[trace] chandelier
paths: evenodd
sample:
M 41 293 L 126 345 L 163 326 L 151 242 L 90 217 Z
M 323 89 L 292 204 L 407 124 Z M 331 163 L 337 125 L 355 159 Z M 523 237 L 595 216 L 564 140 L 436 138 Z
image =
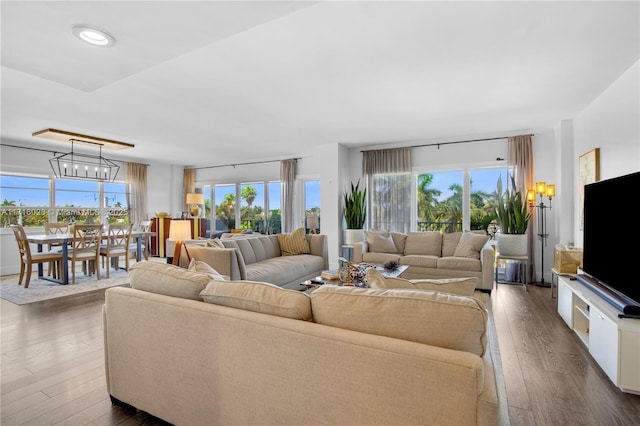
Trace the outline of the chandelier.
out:
M 53 172 L 57 178 L 66 178 L 103 181 L 114 181 L 120 168 L 114 161 L 102 156 L 102 148 L 103 144 L 99 143 L 89 142 L 85 140 L 78 140 L 70 139 L 71 145 L 71 152 L 55 156 L 49 160 Z M 99 150 L 98 155 L 85 154 L 74 152 L 74 142 L 97 145 Z

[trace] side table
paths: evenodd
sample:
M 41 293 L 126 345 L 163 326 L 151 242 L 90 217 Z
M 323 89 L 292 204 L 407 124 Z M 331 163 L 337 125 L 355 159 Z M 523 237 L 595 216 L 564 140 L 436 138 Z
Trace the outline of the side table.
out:
M 496 291 L 498 287 L 498 272 L 499 264 L 501 260 L 511 260 L 518 261 L 524 270 L 524 282 L 523 284 L 525 289 L 528 293 L 527 283 L 528 285 L 528 271 L 529 259 L 528 255 L 522 256 L 513 256 L 500 254 L 499 252 L 496 252 L 495 261 L 495 273 Z
M 350 262 L 353 260 L 353 255 L 354 245 L 350 244 L 344 244 L 341 246 L 342 250 L 342 256 Z

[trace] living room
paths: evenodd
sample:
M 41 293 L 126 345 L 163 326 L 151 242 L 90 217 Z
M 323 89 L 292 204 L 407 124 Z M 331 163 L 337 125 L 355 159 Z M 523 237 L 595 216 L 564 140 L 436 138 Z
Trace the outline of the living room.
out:
M 580 248 L 582 239 L 579 217 L 578 156 L 599 147 L 601 181 L 640 170 L 640 69 L 638 39 L 621 41 L 622 48 L 609 39 L 592 47 L 595 56 L 583 65 L 558 61 L 542 69 L 549 74 L 554 69 L 561 73 L 570 68 L 564 84 L 555 88 L 559 98 L 568 97 L 573 88 L 569 83 L 572 77 L 578 78 L 576 69 L 593 76 L 589 88 L 559 110 L 555 105 L 538 102 L 537 111 L 502 122 L 503 118 L 521 107 L 517 100 L 497 113 L 493 111 L 491 92 L 483 100 L 487 109 L 462 110 L 454 117 L 431 116 L 422 126 L 414 126 L 420 118 L 413 110 L 410 97 L 403 97 L 396 111 L 384 110 L 385 114 L 410 115 L 412 120 L 392 120 L 376 123 L 377 115 L 368 123 L 355 121 L 352 128 L 329 112 L 327 121 L 313 126 L 329 126 L 334 119 L 332 131 L 311 126 L 307 133 L 300 131 L 281 145 L 271 144 L 282 134 L 277 132 L 265 136 L 260 130 L 247 130 L 264 124 L 263 110 L 248 106 L 243 124 L 236 124 L 237 117 L 213 107 L 218 115 L 194 111 L 167 87 L 172 103 L 165 106 L 167 115 L 147 115 L 134 100 L 130 101 L 137 112 L 136 119 L 125 116 L 133 113 L 124 105 L 125 115 L 118 115 L 116 110 L 119 103 L 126 104 L 123 92 L 129 87 L 118 87 L 118 98 L 103 111 L 107 119 L 93 119 L 80 123 L 70 118 L 86 105 L 93 112 L 103 110 L 99 103 L 110 100 L 101 94 L 104 87 L 94 91 L 73 89 L 60 83 L 61 76 L 48 78 L 5 61 L 5 35 L 3 29 L 2 138 L 1 173 L 51 177 L 50 153 L 12 147 L 40 148 L 61 152 L 69 148 L 62 144 L 39 144 L 31 133 L 49 127 L 136 143 L 130 155 L 125 151 L 107 155 L 121 161 L 135 161 L 148 164 L 148 215 L 158 211 L 177 212 L 185 210 L 182 183 L 184 168 L 197 167 L 196 187 L 225 183 L 280 180 L 280 159 L 299 158 L 296 167 L 297 179 L 318 179 L 321 187 L 322 233 L 327 235 L 330 263 L 335 267 L 343 245 L 341 203 L 342 193 L 349 183 L 362 179 L 362 150 L 420 145 L 432 145 L 413 149 L 413 167 L 416 171 L 505 166 L 508 157 L 506 137 L 533 133 L 535 179 L 556 183 L 556 195 L 549 216 L 549 236 L 544 265 L 553 265 L 553 248 L 556 243 L 574 243 Z M 0 268 L 1 275 L 14 274 L 19 270 L 13 237 L 7 228 L 0 232 L 2 250 Z M 241 137 L 224 138 L 214 133 L 190 148 L 189 136 L 206 133 L 211 122 L 232 121 Z M 618 23 L 618 11 L 602 21 L 612 27 L 633 28 L 638 35 L 638 2 L 622 2 L 622 7 L 631 7 L 630 22 Z M 202 123 L 195 131 L 185 128 L 183 138 L 167 130 L 181 127 L 180 114 L 198 116 Z M 510 93 L 514 97 L 535 97 L 525 85 Z M 128 133 L 123 130 L 133 120 L 143 124 L 137 133 Z M 348 82 L 366 102 L 372 97 L 356 87 L 356 77 Z M 300 129 L 310 119 L 288 112 Z M 66 117 L 62 112 L 67 100 L 76 105 Z M 538 272 L 548 281 L 552 280 L 550 267 Z M 315 86 L 308 89 L 307 98 L 321 95 Z M 319 5 L 313 3 L 299 12 L 306 15 Z M 369 87 L 383 86 L 378 75 Z M 228 55 L 234 41 L 233 36 L 223 54 Z M 239 91 L 232 94 L 239 100 L 248 95 Z M 303 113 L 322 115 L 311 107 Z M 339 66 L 323 70 L 339 74 Z M 8 14 L 3 3 L 3 28 Z M 254 161 L 273 161 L 260 164 L 240 165 Z M 291 127 L 291 122 L 281 122 L 277 127 Z M 240 108 L 243 103 L 238 100 L 230 108 Z M 170 136 L 161 136 L 163 124 Z M 357 132 L 368 127 L 372 128 L 361 136 Z M 543 114 L 552 109 L 555 119 Z M 281 83 L 273 91 L 282 91 L 285 85 Z M 476 141 L 460 144 L 447 143 L 468 140 Z M 229 69 L 232 56 L 225 56 Z M 153 128 L 160 128 L 158 135 L 150 132 Z M 145 126 L 153 136 L 145 136 Z M 535 248 L 538 253 L 541 245 L 537 241 Z M 302 105 L 297 97 L 293 105 Z

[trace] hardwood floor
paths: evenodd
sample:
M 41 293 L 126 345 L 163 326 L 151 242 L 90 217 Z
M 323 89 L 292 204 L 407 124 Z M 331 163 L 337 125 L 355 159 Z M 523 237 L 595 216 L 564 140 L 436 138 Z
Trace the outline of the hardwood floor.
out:
M 21 306 L 0 299 L 1 321 L 1 406 L 0 423 L 4 426 L 29 425 L 165 425 L 161 420 L 132 409 L 112 405 L 105 387 L 101 314 L 104 292 L 99 292 Z M 626 394 L 616 389 L 591 357 L 586 349 L 555 312 L 555 299 L 550 299 L 550 289 L 532 286 L 527 294 L 521 286 L 501 284 L 491 297 L 498 334 L 507 393 L 511 425 L 640 425 L 640 396 Z

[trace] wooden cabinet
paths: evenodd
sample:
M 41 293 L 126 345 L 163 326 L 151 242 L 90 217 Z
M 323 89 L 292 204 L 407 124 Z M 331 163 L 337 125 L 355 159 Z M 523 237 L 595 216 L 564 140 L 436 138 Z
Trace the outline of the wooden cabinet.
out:
M 640 319 L 619 317 L 622 313 L 598 295 L 577 281 L 562 276 L 558 277 L 558 313 L 586 346 L 594 359 L 615 385 L 625 392 L 640 394 Z
M 167 257 L 166 248 L 166 240 L 169 238 L 171 218 L 152 218 L 151 231 L 155 233 L 155 235 L 151 237 L 151 249 L 150 251 L 152 256 Z M 202 218 L 188 218 L 191 222 L 191 238 L 195 239 L 206 236 L 206 219 Z

